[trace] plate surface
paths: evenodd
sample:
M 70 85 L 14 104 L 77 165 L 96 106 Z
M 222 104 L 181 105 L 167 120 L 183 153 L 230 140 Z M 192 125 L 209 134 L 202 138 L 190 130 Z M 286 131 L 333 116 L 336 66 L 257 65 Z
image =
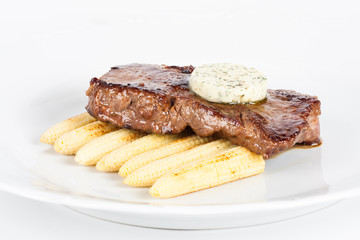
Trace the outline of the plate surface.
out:
M 0 189 L 38 200 L 71 206 L 91 215 L 119 222 L 136 225 L 164 228 L 194 229 L 232 227 L 258 224 L 280 220 L 310 212 L 330 204 L 335 201 L 360 194 L 360 163 L 352 151 L 356 148 L 359 131 L 352 118 L 344 119 L 324 110 L 321 121 L 323 144 L 319 147 L 305 149 L 301 148 L 294 148 L 266 161 L 266 170 L 263 174 L 210 189 L 171 199 L 156 199 L 150 197 L 146 188 L 132 188 L 122 184 L 122 178 L 116 174 L 97 172 L 95 168 L 77 165 L 71 156 L 66 156 L 55 153 L 51 146 L 39 142 L 39 137 L 45 129 L 60 120 L 82 112 L 87 100 L 82 93 L 87 86 L 74 85 L 72 90 L 61 87 L 45 90 L 43 94 L 28 95 L 26 102 L 22 100 L 18 104 L 22 109 L 7 107 L 7 112 L 12 118 L 12 122 L 3 117 L 1 121 L 6 138 L 2 138 L 0 148 L 1 152 Z M 327 110 L 327 100 L 321 99 L 325 104 L 322 109 Z
M 360 130 L 358 104 L 359 80 L 358 62 L 359 50 L 358 19 L 357 8 L 349 8 L 345 18 L 334 12 L 324 11 L 323 4 L 300 4 L 296 7 L 280 2 L 271 7 L 268 3 L 255 1 L 244 2 L 232 7 L 226 4 L 204 6 L 191 1 L 192 9 L 188 4 L 174 5 L 146 3 L 142 4 L 134 3 L 131 9 L 115 4 L 111 9 L 106 3 L 90 9 L 89 4 L 56 5 L 57 14 L 39 7 L 29 11 L 25 10 L 18 14 L 5 15 L 0 46 L 1 86 L 0 189 L 41 201 L 65 205 L 94 216 L 128 224 L 162 228 L 195 229 L 232 227 L 259 224 L 288 218 L 311 212 L 345 198 L 360 195 L 360 158 L 358 153 Z M 83 112 L 87 100 L 85 94 L 89 80 L 106 72 L 111 65 L 126 64 L 132 62 L 182 65 L 221 62 L 232 62 L 255 67 L 266 75 L 271 89 L 290 89 L 318 96 L 322 103 L 322 113 L 320 121 L 323 144 L 318 148 L 304 149 L 294 148 L 266 161 L 265 173 L 260 175 L 207 190 L 176 198 L 163 200 L 151 198 L 146 189 L 135 189 L 123 185 L 118 175 L 97 172 L 94 168 L 76 165 L 72 157 L 55 154 L 51 146 L 39 143 L 40 134 L 56 122 Z

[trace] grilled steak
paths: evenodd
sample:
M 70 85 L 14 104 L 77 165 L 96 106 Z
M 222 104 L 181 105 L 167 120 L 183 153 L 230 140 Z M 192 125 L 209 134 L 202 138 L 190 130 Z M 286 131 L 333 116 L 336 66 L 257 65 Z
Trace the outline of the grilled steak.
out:
M 188 80 L 193 69 L 192 66 L 183 67 L 143 64 L 131 64 L 114 67 L 99 79 L 93 78 L 90 83 L 90 87 L 87 92 L 89 100 L 87 111 L 98 120 L 111 123 L 120 127 L 135 129 L 153 133 L 170 134 L 180 133 L 188 126 L 198 135 L 203 137 L 213 135 L 228 139 L 235 144 L 243 146 L 256 153 L 261 154 L 266 158 L 280 151 L 292 147 L 295 143 L 316 144 L 320 142 L 319 136 L 320 132 L 319 126 L 320 102 L 317 98 L 288 90 L 268 90 L 267 99 L 259 104 L 242 104 L 232 105 L 209 102 L 197 96 L 189 90 Z

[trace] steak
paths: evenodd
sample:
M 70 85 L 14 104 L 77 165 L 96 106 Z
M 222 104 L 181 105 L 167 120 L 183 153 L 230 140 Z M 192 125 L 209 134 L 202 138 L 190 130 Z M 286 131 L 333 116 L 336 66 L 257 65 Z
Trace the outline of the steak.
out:
M 182 67 L 146 64 L 131 64 L 114 67 L 100 78 L 93 78 L 87 91 L 89 101 L 86 109 L 92 116 L 101 121 L 110 123 L 121 127 L 145 131 L 150 133 L 169 134 L 177 134 L 189 127 L 198 135 L 204 137 L 212 135 L 228 139 L 233 143 L 244 147 L 267 158 L 298 143 L 310 145 L 320 143 L 320 130 L 319 126 L 320 102 L 316 97 L 298 93 L 290 90 L 268 90 L 266 100 L 256 104 L 223 104 L 206 101 L 189 90 L 188 83 L 190 75 L 195 67 L 189 66 Z

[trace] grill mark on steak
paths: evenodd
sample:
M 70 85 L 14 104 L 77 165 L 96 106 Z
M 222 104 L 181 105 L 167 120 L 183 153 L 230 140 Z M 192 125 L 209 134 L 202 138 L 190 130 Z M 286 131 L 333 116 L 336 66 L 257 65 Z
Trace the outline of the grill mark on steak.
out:
M 258 104 L 242 104 L 232 105 L 209 102 L 192 93 L 188 86 L 189 77 L 195 67 L 189 66 L 184 67 L 144 64 L 132 64 L 114 67 L 100 78 L 93 78 L 87 91 L 89 101 L 87 109 L 90 114 L 99 120 L 107 122 L 123 127 L 156 133 L 169 134 L 181 133 L 188 125 L 198 135 L 203 137 L 213 135 L 228 139 L 235 144 L 243 146 L 256 153 L 261 154 L 266 158 L 280 151 L 291 147 L 297 143 L 311 144 L 320 143 L 320 130 L 319 126 L 320 102 L 317 98 L 288 90 L 268 90 L 266 100 Z

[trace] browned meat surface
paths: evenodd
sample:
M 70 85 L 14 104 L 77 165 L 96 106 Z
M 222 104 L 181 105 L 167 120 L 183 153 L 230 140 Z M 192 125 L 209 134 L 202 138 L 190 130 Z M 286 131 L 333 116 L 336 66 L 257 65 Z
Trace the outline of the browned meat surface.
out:
M 229 139 L 235 144 L 243 146 L 256 153 L 261 154 L 266 158 L 280 151 L 292 147 L 295 143 L 315 144 L 320 142 L 319 133 L 320 101 L 315 97 L 288 90 L 268 90 L 266 101 L 258 104 L 244 104 L 231 105 L 208 102 L 192 93 L 188 87 L 188 80 L 193 69 L 193 66 L 183 67 L 143 64 L 132 64 L 114 67 L 99 79 L 95 78 L 91 80 L 90 87 L 87 92 L 89 99 L 87 109 L 90 114 L 99 120 L 111 123 L 122 127 L 163 134 L 180 133 L 188 126 L 197 134 L 204 137 L 214 135 Z

